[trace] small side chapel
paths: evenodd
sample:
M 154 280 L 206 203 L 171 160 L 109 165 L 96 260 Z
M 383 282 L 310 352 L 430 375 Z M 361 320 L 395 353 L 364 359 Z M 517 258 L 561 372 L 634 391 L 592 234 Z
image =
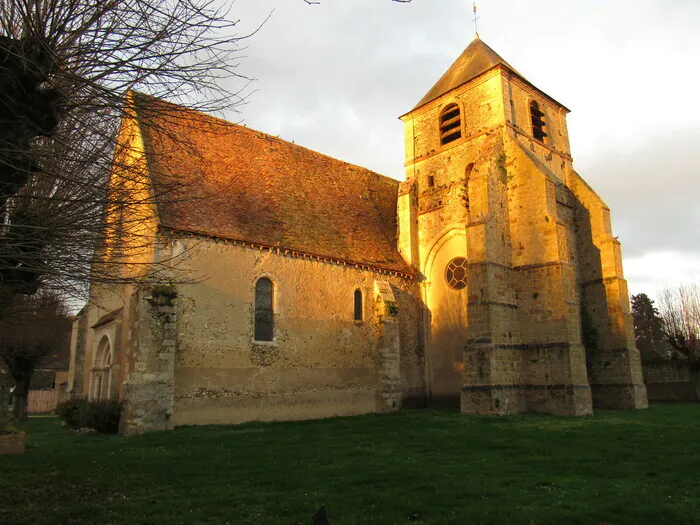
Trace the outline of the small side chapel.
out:
M 122 432 L 132 434 L 182 425 L 317 418 L 441 405 L 474 414 L 509 414 L 532 412 L 588 416 L 594 408 L 643 409 L 647 404 L 618 241 L 612 234 L 609 208 L 573 168 L 566 122 L 567 108 L 537 88 L 477 36 L 419 103 L 404 116 L 406 177 L 402 183 L 271 136 L 136 93 L 130 94 L 129 115 L 122 124 L 119 142 L 128 146 L 130 163 L 140 166 L 155 198 L 142 213 L 141 228 L 153 232 L 153 240 L 140 262 L 177 261 L 170 278 L 125 286 L 120 290 L 94 286 L 88 303 L 75 322 L 71 353 L 72 393 L 93 398 L 118 397 L 124 401 Z M 169 109 L 180 117 L 166 118 L 149 108 Z M 195 276 L 190 283 L 177 276 Z

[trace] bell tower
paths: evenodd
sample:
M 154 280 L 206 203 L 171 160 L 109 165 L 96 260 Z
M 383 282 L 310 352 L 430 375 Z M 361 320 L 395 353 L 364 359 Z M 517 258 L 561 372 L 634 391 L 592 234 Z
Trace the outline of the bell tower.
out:
M 590 414 L 595 400 L 602 406 L 641 407 L 647 404 L 634 338 L 629 339 L 631 320 L 622 271 L 618 248 L 610 232 L 609 210 L 573 170 L 566 124 L 567 108 L 534 86 L 477 36 L 417 105 L 404 116 L 406 178 L 398 192 L 399 251 L 421 277 L 425 314 L 426 383 L 431 404 L 461 406 L 462 412 L 499 414 L 532 411 L 577 415 Z M 615 373 L 594 364 L 600 361 L 614 363 Z M 596 278 L 611 283 L 593 293 Z M 614 383 L 619 393 L 593 383 Z

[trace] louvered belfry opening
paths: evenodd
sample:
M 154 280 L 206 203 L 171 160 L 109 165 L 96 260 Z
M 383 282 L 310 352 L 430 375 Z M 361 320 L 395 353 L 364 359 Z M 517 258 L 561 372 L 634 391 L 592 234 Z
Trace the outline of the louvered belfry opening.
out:
M 547 136 L 546 129 L 545 115 L 541 110 L 537 101 L 532 100 L 530 104 L 530 110 L 532 127 L 532 131 L 534 138 L 542 142 L 544 142 Z
M 274 289 L 272 281 L 267 278 L 262 278 L 257 281 L 255 289 L 255 312 L 254 339 L 257 341 L 273 341 L 274 323 Z
M 444 145 L 449 143 L 461 137 L 461 117 L 459 105 L 453 103 L 445 107 L 442 112 L 440 118 L 440 126 L 441 144 Z

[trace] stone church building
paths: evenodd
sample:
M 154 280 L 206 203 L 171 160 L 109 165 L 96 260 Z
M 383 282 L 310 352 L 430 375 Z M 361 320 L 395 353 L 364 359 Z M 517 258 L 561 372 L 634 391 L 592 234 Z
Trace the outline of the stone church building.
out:
M 122 423 L 125 434 L 172 428 L 177 425 L 316 418 L 437 405 L 460 407 L 463 413 L 506 414 L 530 412 L 587 416 L 595 408 L 645 408 L 647 404 L 618 241 L 612 234 L 609 208 L 573 168 L 566 121 L 569 110 L 527 80 L 477 37 L 418 104 L 402 117 L 405 133 L 405 182 L 399 182 L 257 131 L 137 94 L 130 94 L 131 109 L 120 130 L 126 164 L 142 169 L 143 187 L 130 189 L 155 195 L 121 233 L 122 237 L 153 235 L 129 272 L 141 272 L 143 284 L 109 288 L 93 286 L 91 298 L 74 325 L 71 360 L 72 394 L 98 398 L 118 396 L 125 402 Z M 154 278 L 153 268 L 166 261 L 171 270 Z

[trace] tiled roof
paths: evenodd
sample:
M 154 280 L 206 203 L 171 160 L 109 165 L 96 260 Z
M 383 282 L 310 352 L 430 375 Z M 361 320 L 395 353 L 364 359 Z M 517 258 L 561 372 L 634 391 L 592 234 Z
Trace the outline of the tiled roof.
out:
M 396 207 L 399 182 L 360 167 L 346 163 L 269 135 L 165 102 L 135 94 L 137 113 L 146 148 L 149 171 L 153 180 L 160 223 L 165 228 L 267 245 L 402 272 L 411 273 L 396 247 Z

